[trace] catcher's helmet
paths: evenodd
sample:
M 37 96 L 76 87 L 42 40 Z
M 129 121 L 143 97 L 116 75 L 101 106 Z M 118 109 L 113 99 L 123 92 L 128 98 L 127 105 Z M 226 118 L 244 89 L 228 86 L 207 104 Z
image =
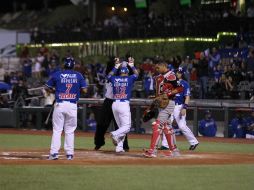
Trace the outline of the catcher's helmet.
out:
M 120 69 L 120 73 L 123 74 L 128 74 L 129 72 L 128 68 L 127 67 L 123 67 Z
M 65 57 L 64 64 L 64 68 L 69 69 L 73 69 L 73 68 L 75 64 L 75 60 L 71 57 L 67 57 L 66 59 Z

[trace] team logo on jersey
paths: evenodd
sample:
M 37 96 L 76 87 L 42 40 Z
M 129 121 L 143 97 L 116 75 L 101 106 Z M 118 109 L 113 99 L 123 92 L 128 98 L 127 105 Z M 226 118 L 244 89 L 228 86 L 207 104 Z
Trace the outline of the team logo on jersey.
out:
M 129 80 L 126 78 L 116 78 L 115 81 L 116 83 L 123 82 L 127 82 Z
M 77 75 L 75 74 L 62 74 L 61 73 L 60 78 L 66 78 L 64 79 L 71 78 L 77 78 Z

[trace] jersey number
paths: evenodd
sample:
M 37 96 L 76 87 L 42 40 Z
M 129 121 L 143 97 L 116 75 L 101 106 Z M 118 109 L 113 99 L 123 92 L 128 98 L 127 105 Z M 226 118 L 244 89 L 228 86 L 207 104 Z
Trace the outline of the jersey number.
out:
M 66 94 L 69 94 L 71 87 L 72 89 L 73 84 L 69 83 L 67 83 L 66 86 L 67 90 L 66 88 Z

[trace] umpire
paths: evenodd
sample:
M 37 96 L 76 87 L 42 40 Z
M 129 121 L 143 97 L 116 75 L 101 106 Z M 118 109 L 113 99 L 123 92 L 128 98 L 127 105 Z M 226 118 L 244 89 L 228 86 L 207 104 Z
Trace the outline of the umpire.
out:
M 117 124 L 116 122 L 112 111 L 113 97 L 112 86 L 110 82 L 106 81 L 105 84 L 106 93 L 105 94 L 105 99 L 103 103 L 98 122 L 96 129 L 94 140 L 95 147 L 94 150 L 99 150 L 104 144 L 105 146 L 105 134 L 112 120 L 113 120 L 116 131 L 118 128 Z M 107 63 L 106 74 L 107 75 L 113 69 L 114 65 L 114 57 Z M 123 144 L 123 148 L 125 151 L 129 151 L 129 149 L 127 135 L 126 136 Z

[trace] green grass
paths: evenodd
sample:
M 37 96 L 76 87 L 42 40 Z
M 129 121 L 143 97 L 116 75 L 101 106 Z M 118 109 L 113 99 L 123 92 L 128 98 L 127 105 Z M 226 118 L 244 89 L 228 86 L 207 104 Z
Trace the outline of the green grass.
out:
M 115 190 L 113 189 L 122 190 L 159 190 L 163 189 L 168 190 L 222 190 L 226 189 L 235 190 L 248 190 L 253 189 L 254 183 L 253 177 L 254 171 L 254 163 L 247 165 L 227 165 L 187 166 L 152 166 L 125 166 L 121 165 L 117 166 L 65 166 L 61 165 L 55 166 L 21 165 L 0 165 L 0 190 L 43 190 L 47 189 L 62 190 L 80 190 L 78 189 L 87 190 Z M 21 148 L 36 149 L 49 149 L 51 136 L 29 135 L 16 135 L 0 134 L 0 149 L 17 149 Z M 236 144 L 213 142 L 201 142 L 196 152 L 201 152 L 254 153 L 253 144 Z M 93 149 L 93 137 L 77 137 L 75 143 L 75 149 Z M 129 142 L 131 149 L 140 150 L 144 147 L 149 147 L 149 139 L 130 139 Z M 189 144 L 185 141 L 179 141 L 178 144 L 181 150 L 187 150 Z M 113 149 L 112 142 L 107 138 L 105 149 Z
M 6 134 L 0 134 L 0 149 L 8 149 L 29 148 L 33 149 L 38 148 L 49 148 L 51 139 L 51 136 L 30 135 Z M 254 153 L 253 144 L 239 144 L 211 142 L 201 142 L 199 146 L 196 151 L 199 152 L 223 152 L 232 153 L 236 152 L 241 153 Z M 93 149 L 94 147 L 93 141 L 93 137 L 75 137 L 75 149 Z M 131 149 L 140 150 L 149 147 L 149 139 L 129 139 L 129 144 Z M 187 150 L 189 146 L 187 141 L 177 141 L 177 144 L 180 150 Z M 102 149 L 113 149 L 112 143 L 110 139 L 106 139 L 106 144 Z
M 234 167 L 230 166 L 163 166 L 127 166 L 129 167 L 120 166 L 65 166 L 0 166 L 0 186 L 2 190 L 13 190 L 18 189 L 23 190 L 43 190 L 48 189 L 61 190 L 65 189 L 82 190 L 90 189 L 97 190 L 110 190 L 114 189 L 129 190 L 147 190 L 145 189 L 159 190 L 163 189 L 168 190 L 189 190 L 193 189 L 198 190 L 219 190 L 221 189 L 240 190 L 238 189 L 247 190 L 253 189 L 254 182 L 253 179 L 254 165 L 239 165 Z

